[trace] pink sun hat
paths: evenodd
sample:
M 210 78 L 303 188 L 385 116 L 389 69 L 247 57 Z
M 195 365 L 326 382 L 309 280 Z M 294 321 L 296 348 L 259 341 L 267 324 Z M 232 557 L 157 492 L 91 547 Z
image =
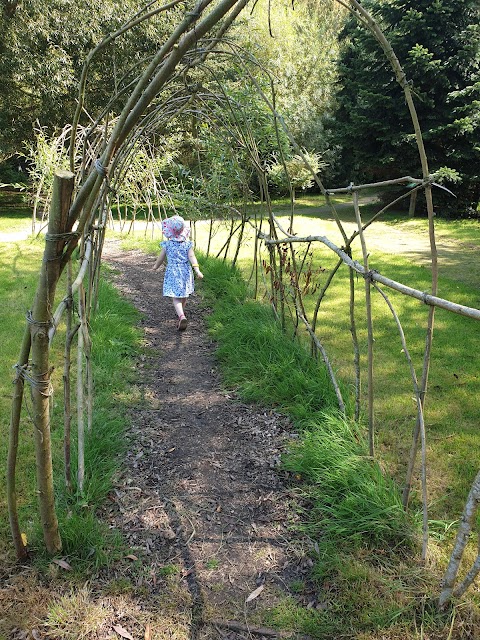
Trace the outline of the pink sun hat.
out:
M 186 240 L 190 234 L 190 228 L 188 224 L 181 216 L 175 215 L 162 221 L 162 228 L 163 234 L 168 240 L 182 241 Z

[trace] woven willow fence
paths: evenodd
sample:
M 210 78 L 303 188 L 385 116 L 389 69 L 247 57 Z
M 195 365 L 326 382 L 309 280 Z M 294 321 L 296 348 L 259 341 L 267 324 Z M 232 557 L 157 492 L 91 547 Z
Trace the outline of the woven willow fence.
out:
M 345 403 L 326 349 L 316 333 L 320 306 L 341 265 L 348 266 L 350 283 L 350 321 L 355 367 L 355 419 L 361 414 L 360 351 L 358 342 L 354 279 L 359 275 L 364 280 L 368 342 L 367 367 L 367 404 L 369 453 L 375 456 L 374 375 L 374 343 L 371 293 L 373 288 L 382 296 L 397 327 L 410 371 L 417 415 L 403 498 L 407 509 L 418 447 L 421 452 L 421 477 L 423 512 L 423 559 L 427 555 L 428 531 L 425 424 L 424 408 L 437 307 L 478 320 L 480 311 L 438 297 L 438 275 L 432 191 L 437 177 L 431 174 L 408 81 L 392 49 L 376 22 L 357 1 L 340 2 L 374 35 L 392 67 L 410 113 L 422 171 L 421 176 L 403 176 L 372 185 L 353 185 L 338 189 L 327 189 L 311 166 L 312 176 L 327 202 L 343 241 L 341 248 L 322 235 L 299 237 L 293 234 L 293 213 L 288 230 L 283 228 L 271 209 L 266 172 L 255 142 L 238 105 L 232 103 L 219 84 L 217 92 L 206 95 L 184 81 L 188 71 L 200 69 L 207 73 L 206 60 L 213 55 L 221 55 L 241 66 L 247 79 L 269 107 L 278 136 L 281 129 L 308 168 L 308 159 L 295 142 L 276 108 L 274 91 L 267 97 L 245 62 L 247 56 L 224 36 L 249 0 L 202 0 L 180 15 L 184 2 L 175 0 L 160 7 L 153 2 L 98 45 L 87 58 L 80 82 L 78 105 L 72 124 L 63 131 L 59 154 L 66 148 L 62 169 L 56 172 L 49 198 L 48 230 L 37 292 L 28 316 L 16 370 L 8 461 L 8 501 L 12 536 L 19 559 L 27 554 L 18 517 L 15 484 L 20 419 L 25 383 L 30 387 L 37 465 L 37 480 L 41 520 L 48 553 L 58 553 L 62 545 L 56 514 L 50 439 L 50 398 L 52 391 L 50 349 L 62 318 L 66 317 L 64 368 L 64 401 L 65 483 L 72 488 L 71 467 L 71 349 L 76 342 L 77 382 L 76 390 L 78 461 L 77 490 L 82 493 L 85 470 L 83 444 L 91 428 L 94 409 L 89 320 L 95 310 L 103 244 L 115 203 L 118 216 L 127 195 L 126 183 L 134 162 L 140 157 L 142 193 L 147 193 L 148 222 L 153 227 L 159 223 L 154 212 L 171 196 L 155 163 L 162 151 L 151 142 L 156 132 L 181 114 L 192 113 L 219 126 L 227 126 L 245 151 L 260 185 L 267 218 L 267 233 L 259 219 L 249 217 L 245 209 L 223 204 L 224 217 L 230 219 L 230 234 L 219 254 L 226 258 L 232 245 L 235 262 L 247 225 L 255 228 L 253 264 L 257 278 L 261 242 L 269 253 L 263 274 L 278 321 L 285 327 L 288 315 L 295 326 L 304 325 L 315 354 L 320 353 L 329 372 L 338 401 L 339 410 L 345 412 Z M 389 207 L 419 191 L 424 191 L 428 214 L 432 280 L 429 294 L 388 278 L 370 268 L 365 231 Z M 162 12 L 177 11 L 178 23 L 157 53 L 131 75 L 89 126 L 79 126 L 83 110 L 89 71 L 98 56 L 108 55 L 109 47 L 128 30 Z M 415 372 L 399 317 L 384 288 L 392 289 L 428 304 L 425 349 L 421 374 Z M 461 583 L 455 586 L 459 565 L 472 528 L 480 498 L 480 473 L 472 486 L 440 597 L 440 605 L 463 593 L 480 570 L 480 554 Z M 299 260 L 294 248 L 298 243 L 311 247 L 323 244 L 339 258 L 320 290 L 312 316 L 307 315 L 300 280 L 306 259 Z M 395 185 L 410 185 L 404 195 L 380 210 L 366 224 L 360 216 L 359 195 L 365 188 L 380 188 Z M 339 193 L 352 195 L 357 225 L 356 231 L 348 237 L 331 197 Z M 67 273 L 67 290 L 61 303 L 53 311 L 56 287 L 63 271 Z M 351 248 L 355 239 L 361 243 L 362 262 L 353 260 Z M 109 115 L 113 105 L 123 105 L 119 115 L 113 119 Z M 74 275 L 72 256 L 79 251 L 79 267 Z M 212 217 L 207 252 L 214 226 Z M 221 109 L 229 115 L 222 124 Z M 68 147 L 62 144 L 69 137 Z

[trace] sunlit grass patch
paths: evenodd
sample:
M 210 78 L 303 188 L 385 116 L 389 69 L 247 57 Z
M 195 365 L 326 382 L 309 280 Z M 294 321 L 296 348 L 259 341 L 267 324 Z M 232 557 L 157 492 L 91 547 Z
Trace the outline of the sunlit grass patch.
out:
M 85 586 L 57 598 L 50 608 L 49 612 L 42 624 L 42 630 L 47 638 L 61 638 L 65 640 L 93 639 L 97 637 L 130 637 L 125 635 L 127 633 L 136 638 L 146 637 L 146 629 L 150 628 L 151 637 L 160 640 L 188 640 L 190 636 L 190 613 L 188 607 L 180 607 L 171 615 L 162 609 L 159 598 L 151 597 L 150 605 L 147 610 L 125 582 L 119 580 L 116 587 L 111 583 L 111 593 L 101 595 Z
M 51 638 L 59 635 L 66 640 L 75 640 L 82 637 L 88 637 L 99 629 L 105 621 L 107 614 L 105 607 L 100 603 L 95 603 L 88 588 L 84 587 L 64 596 L 52 605 L 46 619 L 43 624 L 47 633 Z
M 320 549 L 324 539 L 331 545 L 336 543 L 342 548 L 363 546 L 384 547 L 407 546 L 412 543 L 413 528 L 402 506 L 398 488 L 382 471 L 377 463 L 369 458 L 364 432 L 357 424 L 342 417 L 324 413 L 311 418 L 303 423 L 304 429 L 301 440 L 292 447 L 285 460 L 285 467 L 301 476 L 306 481 L 307 509 L 309 514 L 307 528 L 309 535 L 319 540 Z
M 26 207 L 16 206 L 6 209 L 0 210 L 0 234 L 4 233 L 29 232 L 31 231 L 32 223 L 32 216 L 31 209 Z
M 297 602 L 294 597 L 285 597 L 274 607 L 269 610 L 263 610 L 262 613 L 266 624 L 274 628 L 306 634 L 311 638 L 322 639 L 329 637 L 335 637 L 330 634 L 345 632 L 344 620 L 336 617 L 334 613 L 320 609 L 312 608 L 308 609 Z

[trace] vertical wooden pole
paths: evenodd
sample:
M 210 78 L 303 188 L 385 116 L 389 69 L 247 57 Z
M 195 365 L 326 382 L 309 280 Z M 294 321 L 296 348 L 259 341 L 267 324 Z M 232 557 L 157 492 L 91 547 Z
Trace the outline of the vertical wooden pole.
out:
M 77 358 L 77 434 L 78 462 L 77 479 L 79 492 L 83 493 L 85 470 L 85 451 L 84 447 L 85 443 L 84 406 L 83 377 L 84 338 L 85 312 L 85 293 L 83 285 L 79 286 L 79 303 L 80 327 L 78 333 Z
M 63 387 L 64 395 L 64 471 L 66 488 L 70 492 L 72 488 L 71 477 L 71 381 L 70 377 L 71 363 L 71 358 L 73 303 L 72 296 L 72 266 L 70 260 L 67 265 L 67 293 L 68 299 L 66 321 L 66 337 L 64 353 Z
M 409 203 L 409 209 L 408 214 L 409 218 L 413 218 L 415 215 L 416 204 L 417 196 L 417 191 L 416 189 L 411 193 Z
M 355 276 L 353 271 L 351 268 L 349 272 L 350 298 L 349 306 L 350 322 L 350 329 L 354 352 L 355 387 L 355 408 L 354 417 L 355 421 L 358 421 L 360 417 L 361 403 L 361 376 L 360 353 L 356 324 L 355 309 Z M 346 249 L 348 255 L 351 257 L 351 248 L 349 245 Z
M 14 384 L 15 384 L 13 396 L 9 434 L 9 444 L 7 466 L 7 497 L 10 526 L 17 557 L 20 560 L 24 559 L 27 555 L 26 547 L 21 535 L 17 506 L 16 493 L 16 468 L 19 439 L 19 429 L 21 409 L 23 401 L 24 389 L 24 380 L 22 372 L 28 361 L 31 345 L 31 337 L 28 325 L 25 330 L 21 348 L 19 360 L 17 364 L 17 375 Z
M 374 406 L 373 360 L 373 325 L 371 303 L 371 282 L 368 276 L 369 267 L 368 266 L 368 254 L 363 229 L 360 212 L 359 205 L 358 191 L 354 191 L 353 197 L 355 213 L 361 242 L 364 266 L 366 275 L 365 280 L 365 296 L 367 321 L 368 343 L 367 383 L 368 385 L 368 417 L 369 431 L 368 436 L 370 456 L 374 457 L 375 443 Z
M 60 171 L 55 174 L 47 235 L 42 267 L 37 290 L 30 318 L 31 350 L 31 387 L 32 411 L 36 457 L 36 469 L 41 521 L 45 542 L 48 552 L 53 554 L 61 550 L 62 545 L 58 529 L 58 523 L 55 510 L 55 500 L 53 484 L 53 470 L 51 450 L 50 419 L 50 400 L 51 392 L 48 331 L 50 327 L 56 287 L 60 274 L 60 261 L 66 240 L 60 236 L 65 230 L 73 187 L 73 173 Z

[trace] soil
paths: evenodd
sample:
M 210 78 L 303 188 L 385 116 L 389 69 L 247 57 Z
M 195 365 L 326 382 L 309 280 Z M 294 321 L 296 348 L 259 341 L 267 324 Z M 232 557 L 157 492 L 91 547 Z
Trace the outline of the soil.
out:
M 214 356 L 215 349 L 204 323 L 208 311 L 195 294 L 187 301 L 188 329 L 178 332 L 172 304 L 161 296 L 161 273 L 152 271 L 153 258 L 136 250 L 123 252 L 115 241 L 109 241 L 102 256 L 114 268 L 112 278 L 115 285 L 140 311 L 145 344 L 144 352 L 137 364 L 141 401 L 130 410 L 129 448 L 122 474 L 102 515 L 112 527 L 120 530 L 131 549 L 126 558 L 113 564 L 90 588 L 111 612 L 93 638 L 111 638 L 115 624 L 136 637 L 145 629 L 145 637 L 168 638 L 195 640 L 288 637 L 293 635 L 273 631 L 269 612 L 302 584 L 302 594 L 295 596 L 299 604 L 311 607 L 319 604 L 306 579 L 311 563 L 308 557 L 308 542 L 292 534 L 291 528 L 296 516 L 288 479 L 279 466 L 281 452 L 295 435 L 286 417 L 269 410 L 245 404 L 223 387 Z

